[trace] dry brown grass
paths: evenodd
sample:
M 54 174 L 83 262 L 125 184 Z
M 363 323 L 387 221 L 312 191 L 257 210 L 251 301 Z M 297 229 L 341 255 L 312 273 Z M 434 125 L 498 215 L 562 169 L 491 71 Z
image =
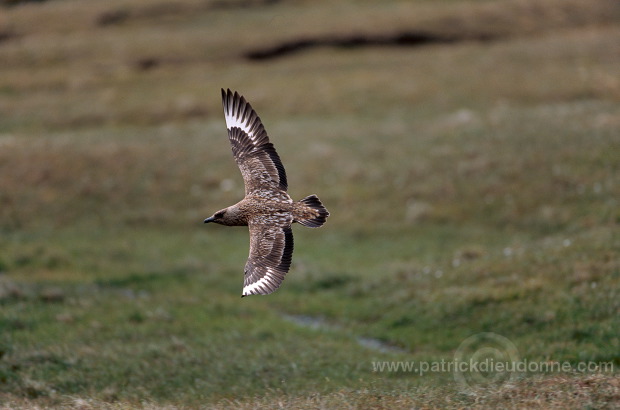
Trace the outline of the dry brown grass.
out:
M 404 393 L 400 392 L 385 393 L 369 391 L 344 391 L 323 396 L 315 395 L 304 397 L 258 397 L 253 400 L 235 401 L 225 401 L 217 404 L 217 408 L 256 409 L 288 408 L 293 409 L 323 409 L 332 408 L 355 409 L 434 408 L 460 408 L 483 409 L 510 408 L 548 409 L 613 408 L 620 399 L 620 377 L 615 376 L 592 375 L 587 377 L 565 375 L 555 376 L 537 377 L 505 387 L 498 391 L 480 392 L 474 395 L 452 395 L 441 389 L 422 388 Z
M 553 409 L 581 409 L 585 408 L 612 409 L 620 400 L 620 376 L 591 375 L 587 376 L 569 375 L 560 376 L 541 376 L 522 381 L 495 391 L 480 392 L 471 395 L 455 394 L 451 391 L 436 388 L 422 387 L 406 392 L 385 392 L 365 390 L 343 390 L 325 395 L 313 394 L 302 396 L 281 395 L 272 392 L 265 395 L 243 400 L 225 400 L 202 407 L 212 409 L 325 409 L 338 408 L 342 409 L 449 408 L 489 409 L 504 408 Z M 145 401 L 141 403 L 121 402 L 112 403 L 91 399 L 68 397 L 61 401 L 62 408 L 74 410 L 92 410 L 96 409 L 117 410 L 132 409 L 151 410 L 158 409 L 181 410 L 189 407 Z M 26 408 L 35 410 L 48 408 L 46 405 L 16 397 L 11 399 L 11 407 L 5 407 L 0 404 L 0 409 Z

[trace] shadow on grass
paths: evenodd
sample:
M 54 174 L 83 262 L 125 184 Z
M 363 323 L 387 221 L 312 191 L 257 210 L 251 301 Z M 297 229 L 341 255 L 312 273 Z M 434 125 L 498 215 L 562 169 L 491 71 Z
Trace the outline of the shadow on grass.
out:
M 489 41 L 496 40 L 500 36 L 481 34 L 473 36 L 465 32 L 461 36 L 440 34 L 429 32 L 412 30 L 400 32 L 393 35 L 378 35 L 356 34 L 345 36 L 328 36 L 309 38 L 302 38 L 283 42 L 274 46 L 249 51 L 245 53 L 244 58 L 255 61 L 272 59 L 288 55 L 313 48 L 322 47 L 349 48 L 387 46 L 416 47 L 434 44 L 448 44 L 465 41 Z

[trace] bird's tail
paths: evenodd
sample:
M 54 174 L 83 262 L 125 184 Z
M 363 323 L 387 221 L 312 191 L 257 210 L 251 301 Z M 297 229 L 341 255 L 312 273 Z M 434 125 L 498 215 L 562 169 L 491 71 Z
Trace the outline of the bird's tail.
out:
M 329 212 L 323 205 L 316 195 L 311 195 L 294 203 L 293 214 L 294 222 L 297 222 L 307 227 L 316 228 L 321 226 L 326 222 L 326 218 L 329 216 Z

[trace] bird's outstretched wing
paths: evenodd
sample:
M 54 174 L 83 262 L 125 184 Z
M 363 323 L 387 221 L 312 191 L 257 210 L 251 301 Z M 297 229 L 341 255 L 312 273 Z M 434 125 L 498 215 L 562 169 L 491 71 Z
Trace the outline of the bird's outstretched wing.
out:
M 245 268 L 244 284 L 242 296 L 255 295 L 259 294 L 264 295 L 272 293 L 279 287 L 290 267 L 294 244 L 291 226 L 292 220 L 290 213 L 282 213 L 257 216 L 249 220 L 250 242 L 250 253 Z
M 260 119 L 249 103 L 239 94 L 228 89 L 225 92 L 222 88 L 222 98 L 225 118 L 233 154 L 242 174 L 245 185 L 245 191 L 247 195 L 259 189 L 272 189 L 276 188 L 285 191 L 287 190 L 287 180 L 285 171 L 280 159 L 263 126 Z

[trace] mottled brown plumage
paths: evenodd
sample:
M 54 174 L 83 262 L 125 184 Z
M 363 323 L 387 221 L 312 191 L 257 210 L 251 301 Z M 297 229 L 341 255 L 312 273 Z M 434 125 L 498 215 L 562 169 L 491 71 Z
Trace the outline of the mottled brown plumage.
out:
M 297 222 L 308 227 L 319 227 L 324 224 L 329 214 L 316 195 L 311 195 L 299 201 L 293 201 L 287 193 L 288 186 L 284 167 L 258 116 L 247 101 L 236 92 L 222 90 L 222 98 L 225 117 L 233 155 L 242 174 L 245 186 L 245 198 L 236 204 L 219 211 L 204 221 L 229 226 L 249 226 L 250 238 L 250 254 L 245 266 L 244 286 L 242 296 L 272 293 L 279 287 L 290 267 L 293 249 L 293 237 L 291 224 Z

